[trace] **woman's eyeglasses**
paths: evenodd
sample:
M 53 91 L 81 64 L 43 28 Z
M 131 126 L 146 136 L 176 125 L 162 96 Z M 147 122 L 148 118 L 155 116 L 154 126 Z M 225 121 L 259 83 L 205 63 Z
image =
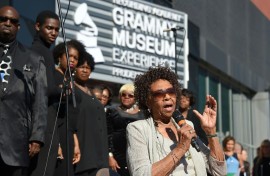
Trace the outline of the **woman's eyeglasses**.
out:
M 102 95 L 102 98 L 107 99 L 109 99 L 109 96 L 105 95 Z
M 163 99 L 166 95 L 167 94 L 172 97 L 176 97 L 176 90 L 173 88 L 169 88 L 164 90 L 159 90 L 150 92 L 151 96 L 156 100 Z
M 18 25 L 19 21 L 18 19 L 6 17 L 4 16 L 0 16 L 0 23 L 7 22 L 8 20 L 14 25 Z
M 132 94 L 123 93 L 122 92 L 121 97 L 128 98 L 134 98 L 134 95 Z

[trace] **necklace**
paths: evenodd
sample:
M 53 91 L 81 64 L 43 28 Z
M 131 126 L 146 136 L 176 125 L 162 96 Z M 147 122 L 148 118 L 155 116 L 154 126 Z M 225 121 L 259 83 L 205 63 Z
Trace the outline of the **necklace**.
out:
M 133 112 L 137 107 L 135 104 L 133 105 L 129 108 L 127 108 L 121 105 L 122 106 L 119 106 L 121 110 L 122 110 L 126 112 Z
M 157 144 L 156 142 L 157 146 L 158 152 L 157 152 L 159 156 L 159 160 L 160 160 L 167 156 L 170 152 L 166 152 L 164 145 L 164 137 L 157 128 L 160 127 L 169 128 L 169 131 L 167 132 L 172 132 L 173 134 L 173 130 L 170 128 L 172 125 L 173 124 L 171 120 L 170 119 L 169 123 L 163 123 L 162 121 L 154 120 L 153 118 L 153 120 L 155 127 L 155 131 L 157 139 Z M 176 146 L 177 141 L 173 141 L 172 139 L 174 147 L 173 148 Z M 173 169 L 170 175 L 173 176 L 174 171 Z M 159 137 L 160 135 L 160 139 Z
M 172 138 L 168 138 L 167 142 L 169 139 L 174 143 L 169 146 L 170 150 L 168 150 L 168 142 L 165 143 L 165 138 L 162 134 L 158 129 L 158 126 L 155 126 L 155 131 L 157 140 L 156 147 L 157 145 L 159 160 L 160 160 L 169 155 L 169 154 L 176 146 L 178 142 L 177 139 L 173 140 Z M 185 165 L 186 162 L 183 163 L 184 160 L 188 161 L 188 160 L 192 159 L 189 151 L 187 151 L 176 164 L 170 175 L 171 176 L 173 176 L 176 169 L 180 164 Z M 174 125 L 174 124 L 171 120 L 168 124 L 162 122 L 153 120 L 155 124 L 156 123 L 163 124 L 164 126 L 168 128 L 171 127 L 171 124 Z M 173 130 L 170 131 L 174 134 Z M 171 132 L 169 131 L 167 130 L 167 132 Z M 167 147 L 167 152 L 166 150 Z M 173 123 L 169 123 L 171 122 Z
M 166 138 L 168 138 L 173 141 L 177 143 L 178 139 L 178 137 L 176 129 L 172 121 L 168 122 L 170 123 L 165 123 L 158 121 L 156 121 L 156 125 L 157 124 L 155 128 L 156 128 L 156 129 L 160 134 Z
M 168 152 L 166 152 L 164 145 L 164 137 L 158 130 L 156 126 L 155 129 L 157 140 L 158 142 L 157 143 L 158 147 L 157 145 L 158 153 L 157 151 L 159 158 L 159 160 L 163 159 L 165 157 L 170 153 Z M 173 176 L 174 171 L 173 169 L 170 175 L 171 176 Z M 173 148 L 177 145 L 175 144 L 177 143 L 173 142 L 174 144 L 173 143 L 174 147 Z
M 159 120 L 154 120 L 153 118 L 154 124 L 156 127 L 157 127 L 161 126 L 160 127 L 164 126 L 165 127 L 171 127 L 173 124 L 171 120 L 167 123 L 165 123 Z

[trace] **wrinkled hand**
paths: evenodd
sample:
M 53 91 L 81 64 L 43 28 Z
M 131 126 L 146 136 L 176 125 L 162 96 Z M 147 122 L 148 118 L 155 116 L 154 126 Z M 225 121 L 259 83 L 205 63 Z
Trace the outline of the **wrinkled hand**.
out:
M 109 165 L 113 171 L 114 170 L 116 173 L 118 168 L 119 170 L 120 168 L 120 167 L 117 162 L 114 158 L 113 156 L 109 156 Z
M 207 134 L 214 134 L 216 131 L 216 125 L 217 107 L 217 103 L 215 99 L 215 98 L 210 95 L 207 95 L 206 98 L 206 102 L 203 114 L 200 114 L 197 110 L 193 110 L 193 111 L 197 116 L 200 120 L 201 124 L 201 126 L 206 133 Z
M 192 126 L 191 126 L 187 124 L 183 125 L 179 130 L 178 128 L 178 134 L 180 139 L 178 144 L 177 147 L 180 148 L 186 152 L 190 148 L 191 140 L 194 137 L 196 137 L 196 135 L 195 131 Z
M 40 144 L 36 142 L 31 142 L 29 145 L 29 156 L 32 157 L 39 153 L 40 149 Z
M 80 149 L 79 146 L 75 146 L 74 149 L 73 161 L 72 164 L 75 164 L 79 162 L 81 157 Z

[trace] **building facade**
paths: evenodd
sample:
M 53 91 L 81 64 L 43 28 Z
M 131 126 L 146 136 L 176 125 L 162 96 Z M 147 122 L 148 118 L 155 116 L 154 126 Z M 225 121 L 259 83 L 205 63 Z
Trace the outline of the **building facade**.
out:
M 267 8 L 267 4 L 264 0 L 258 1 L 250 1 L 246 0 L 242 1 L 190 1 L 178 0 L 173 2 L 173 8 L 184 12 L 188 14 L 189 22 L 188 28 L 189 34 L 189 67 L 190 79 L 188 87 L 194 91 L 197 95 L 199 102 L 196 103 L 201 111 L 204 105 L 202 101 L 206 94 L 211 94 L 217 98 L 219 107 L 218 118 L 218 127 L 219 135 L 221 139 L 228 134 L 233 135 L 249 152 L 250 161 L 256 153 L 255 149 L 259 146 L 262 140 L 270 138 L 269 88 L 270 86 L 269 71 L 270 61 L 270 50 L 268 49 L 270 45 L 270 18 L 269 13 L 261 8 L 262 4 Z
M 269 48 L 270 44 L 270 23 L 268 13 L 261 8 L 265 0 L 220 1 L 170 0 L 147 0 L 147 3 L 153 3 L 167 7 L 184 14 L 188 15 L 188 24 L 178 23 L 186 27 L 188 36 L 188 67 L 184 63 L 184 59 L 179 62 L 179 75 L 184 77 L 185 68 L 189 68 L 187 73 L 189 78 L 186 87 L 192 90 L 197 97 L 196 108 L 201 111 L 203 110 L 205 95 L 210 94 L 217 98 L 219 111 L 218 114 L 218 134 L 221 140 L 227 135 L 232 135 L 249 151 L 250 161 L 256 153 L 256 147 L 258 147 L 263 139 L 270 138 L 270 103 L 269 99 L 270 85 L 270 52 Z M 33 24 L 37 14 L 42 10 L 49 9 L 57 12 L 58 6 L 57 1 L 53 0 L 30 0 L 26 1 L 16 0 L 1 0 L 1 5 L 9 4 L 15 7 L 21 15 L 21 30 L 18 36 L 19 40 L 30 47 L 34 32 Z M 125 79 L 113 79 L 111 72 L 107 72 L 107 77 L 94 72 L 95 77 L 94 83 L 104 82 L 114 88 L 116 96 L 121 84 L 131 80 L 122 81 Z M 100 0 L 95 2 L 96 8 L 105 9 L 113 0 Z M 75 12 L 75 5 L 86 2 L 92 3 L 91 0 L 75 0 L 71 2 L 71 11 Z M 100 32 L 111 36 L 106 29 L 115 22 L 111 21 L 108 26 L 103 25 L 104 28 Z M 98 40 L 104 43 L 104 47 L 109 47 L 106 37 Z M 65 1 L 62 8 L 67 8 L 69 1 Z M 93 17 L 94 21 L 99 17 L 103 17 L 100 12 L 98 16 Z M 106 51 L 103 55 L 105 59 L 109 57 Z M 183 33 L 179 32 L 182 37 L 180 43 L 184 41 Z M 106 12 L 105 15 L 110 16 L 112 12 Z M 106 70 L 105 66 L 100 66 L 100 69 Z M 75 13 L 67 14 L 68 18 Z M 65 9 L 62 14 L 66 14 Z M 129 69 L 134 69 L 131 65 Z

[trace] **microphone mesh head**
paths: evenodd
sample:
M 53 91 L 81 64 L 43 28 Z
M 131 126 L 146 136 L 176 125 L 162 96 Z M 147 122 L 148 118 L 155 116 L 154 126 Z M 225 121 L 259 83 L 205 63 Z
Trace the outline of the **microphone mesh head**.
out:
M 179 110 L 178 109 L 174 111 L 172 115 L 173 118 L 177 118 L 177 116 L 181 116 L 181 114 Z
M 185 120 L 183 116 L 180 112 L 179 110 L 175 110 L 172 115 L 172 116 L 177 124 L 178 123 L 180 122 L 182 125 L 182 121 L 184 125 L 185 121 Z

